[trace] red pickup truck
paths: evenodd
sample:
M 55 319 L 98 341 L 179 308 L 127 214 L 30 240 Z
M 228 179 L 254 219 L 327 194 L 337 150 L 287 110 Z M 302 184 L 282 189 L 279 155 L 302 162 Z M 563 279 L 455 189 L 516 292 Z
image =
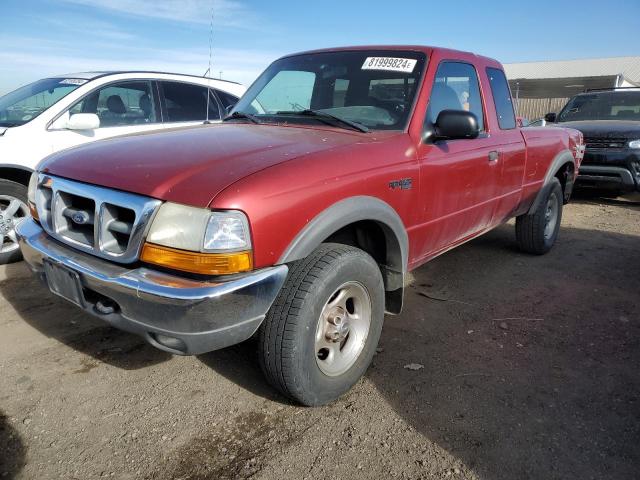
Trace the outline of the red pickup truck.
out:
M 223 124 L 184 128 L 107 140 L 55 154 L 42 161 L 29 186 L 29 202 L 33 217 L 16 228 L 25 259 L 53 292 L 118 328 L 141 335 L 155 347 L 177 354 L 200 354 L 256 337 L 262 368 L 268 380 L 284 394 L 307 406 L 327 403 L 344 393 L 366 372 L 381 334 L 384 315 L 400 313 L 407 272 L 516 216 L 516 238 L 522 250 L 539 255 L 549 251 L 557 237 L 563 205 L 568 201 L 583 152 L 582 135 L 573 129 L 518 128 L 504 71 L 496 60 L 458 51 L 420 46 L 379 46 L 322 50 L 286 56 L 272 63 L 241 99 Z

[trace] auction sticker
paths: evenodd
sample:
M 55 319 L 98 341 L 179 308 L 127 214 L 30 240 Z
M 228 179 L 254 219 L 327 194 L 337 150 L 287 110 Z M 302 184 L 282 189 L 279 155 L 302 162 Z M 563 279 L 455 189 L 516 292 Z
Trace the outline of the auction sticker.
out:
M 69 78 L 65 79 L 64 79 L 59 82 L 60 84 L 69 85 L 82 85 L 88 81 L 89 80 L 84 79 L 80 79 Z
M 364 62 L 361 69 L 364 70 L 376 70 L 395 71 L 399 72 L 412 73 L 418 60 L 414 59 L 387 57 L 367 57 Z

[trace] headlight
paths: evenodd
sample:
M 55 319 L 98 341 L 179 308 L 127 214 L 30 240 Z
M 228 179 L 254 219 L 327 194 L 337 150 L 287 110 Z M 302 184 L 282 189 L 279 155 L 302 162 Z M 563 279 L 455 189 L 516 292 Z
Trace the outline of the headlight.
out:
M 629 148 L 634 149 L 640 149 L 640 139 L 636 140 L 634 140 L 629 142 L 628 144 Z
M 213 211 L 168 202 L 161 206 L 153 221 L 140 260 L 171 268 L 195 273 L 211 275 L 236 273 L 252 269 L 251 241 L 248 220 L 241 211 Z

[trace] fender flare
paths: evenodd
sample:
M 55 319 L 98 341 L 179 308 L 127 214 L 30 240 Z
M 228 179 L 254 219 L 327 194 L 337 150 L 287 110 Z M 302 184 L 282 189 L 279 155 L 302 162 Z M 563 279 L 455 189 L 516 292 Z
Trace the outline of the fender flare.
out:
M 277 264 L 282 264 L 305 258 L 325 240 L 333 234 L 342 228 L 359 221 L 374 221 L 381 227 L 385 236 L 387 253 L 386 264 L 381 266 L 383 276 L 385 280 L 385 288 L 388 292 L 404 288 L 404 277 L 407 271 L 408 257 L 408 236 L 405 226 L 397 212 L 387 203 L 377 198 L 369 196 L 354 196 L 337 202 L 327 208 L 314 217 L 294 238 L 278 260 Z
M 538 193 L 527 213 L 530 215 L 534 214 L 540 204 L 545 196 L 550 184 L 562 166 L 568 163 L 572 165 L 575 171 L 575 159 L 569 149 L 564 149 L 555 156 L 547 170 L 542 187 Z

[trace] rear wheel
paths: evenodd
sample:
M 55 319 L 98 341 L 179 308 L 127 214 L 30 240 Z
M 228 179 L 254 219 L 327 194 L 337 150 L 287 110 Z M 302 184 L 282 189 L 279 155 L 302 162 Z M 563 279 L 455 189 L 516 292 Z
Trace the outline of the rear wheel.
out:
M 365 251 L 339 244 L 323 244 L 308 257 L 291 265 L 287 280 L 261 327 L 259 334 L 259 356 L 262 369 L 269 382 L 283 394 L 304 405 L 313 406 L 325 404 L 338 398 L 352 387 L 365 372 L 370 363 L 380 336 L 384 314 L 384 289 L 381 273 L 375 261 Z
M 30 215 L 27 205 L 27 187 L 18 183 L 0 178 L 0 237 L 3 241 L 0 245 L 0 264 L 5 264 L 17 261 L 22 258 L 15 231 L 15 225 Z
M 522 215 L 516 218 L 516 237 L 519 248 L 526 252 L 540 255 L 548 252 L 554 244 L 558 235 L 562 216 L 563 202 L 563 193 L 562 188 L 558 179 L 554 178 L 549 186 L 544 197 L 533 214 L 528 214 Z

